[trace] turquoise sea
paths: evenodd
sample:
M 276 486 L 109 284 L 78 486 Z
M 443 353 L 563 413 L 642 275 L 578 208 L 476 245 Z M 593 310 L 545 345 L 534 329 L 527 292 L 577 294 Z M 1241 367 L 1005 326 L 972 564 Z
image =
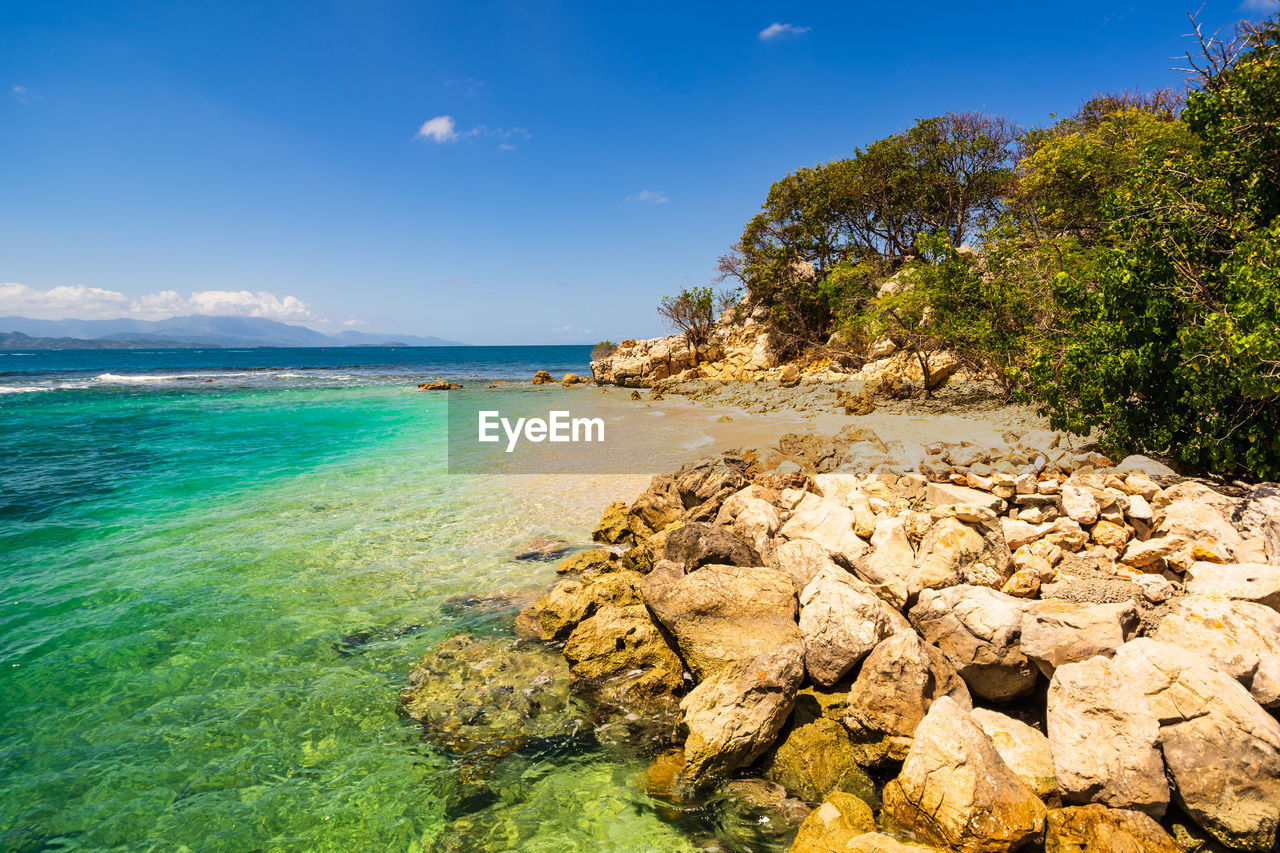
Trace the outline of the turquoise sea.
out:
M 582 544 L 607 501 L 634 496 L 648 479 L 632 475 L 463 476 L 444 473 L 444 396 L 415 390 L 424 379 L 452 378 L 478 388 L 495 379 L 527 380 L 535 370 L 587 372 L 587 347 L 187 350 L 0 353 L 0 850 L 428 850 L 449 836 L 443 804 L 455 779 L 450 759 L 433 751 L 397 712 L 397 695 L 410 668 L 434 643 L 455 633 L 506 633 L 512 614 L 471 608 L 450 597 L 526 590 L 551 583 L 554 563 L 515 561 L 514 549 L 531 537 L 559 537 Z M 600 749 L 526 756 L 508 765 L 499 800 L 471 819 L 481 829 L 449 849 L 524 850 L 685 850 L 690 837 L 662 819 L 634 784 L 638 767 Z

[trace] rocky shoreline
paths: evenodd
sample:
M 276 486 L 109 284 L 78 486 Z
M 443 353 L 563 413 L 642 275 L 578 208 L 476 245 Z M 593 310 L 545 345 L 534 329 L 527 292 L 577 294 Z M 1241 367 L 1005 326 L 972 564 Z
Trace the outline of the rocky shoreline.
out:
M 1037 429 L 1006 432 L 1001 443 L 885 441 L 869 430 L 850 425 L 834 435 L 787 433 L 765 448 L 720 453 L 655 478 L 634 501 L 610 504 L 592 535 L 598 547 L 571 553 L 556 566 L 561 581 L 514 617 L 515 638 L 456 636 L 433 649 L 411 675 L 400 701 L 430 742 L 458 759 L 459 783 L 450 812 L 463 816 L 493 801 L 486 780 L 496 762 L 528 750 L 607 746 L 650 765 L 639 784 L 658 812 L 677 824 L 703 813 L 691 832 L 700 849 L 824 851 L 1276 850 L 1280 822 L 1280 488 L 1187 479 L 1145 456 L 1113 461 L 1077 439 Z M 730 383 L 774 394 L 776 383 Z

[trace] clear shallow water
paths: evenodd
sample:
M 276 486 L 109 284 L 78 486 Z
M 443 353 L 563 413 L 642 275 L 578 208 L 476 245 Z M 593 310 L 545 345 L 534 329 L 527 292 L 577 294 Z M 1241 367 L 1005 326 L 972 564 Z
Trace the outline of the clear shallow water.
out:
M 192 361 L 194 351 L 59 353 L 1 359 L 9 386 L 85 385 L 0 396 L 0 850 L 428 850 L 446 824 L 442 803 L 454 776 L 448 759 L 433 752 L 396 713 L 396 697 L 408 670 L 434 642 L 457 632 L 505 632 L 508 620 L 447 606 L 449 595 L 527 589 L 553 580 L 552 565 L 512 561 L 513 548 L 533 535 L 583 541 L 605 503 L 641 490 L 644 477 L 465 477 L 444 475 L 444 397 L 411 390 L 422 377 L 525 378 L 538 368 L 585 371 L 585 347 L 574 353 L 463 354 L 456 362 L 351 367 L 359 350 L 336 350 L 335 363 L 294 350 L 256 351 L 257 364 L 231 364 L 226 350 Z M 498 803 L 473 816 L 472 849 L 585 850 L 681 850 L 689 844 L 636 790 L 634 768 L 600 752 L 528 757 L 509 766 Z M 350 650 L 341 639 L 365 631 L 370 642 Z M 137 381 L 93 380 L 102 373 L 132 377 Z

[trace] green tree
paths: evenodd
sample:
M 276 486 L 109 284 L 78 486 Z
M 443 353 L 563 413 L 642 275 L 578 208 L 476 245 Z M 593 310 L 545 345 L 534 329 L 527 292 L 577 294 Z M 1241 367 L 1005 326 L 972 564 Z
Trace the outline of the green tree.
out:
M 1037 381 L 1055 425 L 1083 432 L 1095 425 L 1111 447 L 1164 451 L 1196 471 L 1280 478 L 1280 168 L 1280 20 L 1279 16 L 1241 33 L 1242 52 L 1210 41 L 1202 63 L 1200 85 L 1188 98 L 1180 120 L 1191 141 L 1161 150 L 1147 149 L 1102 203 L 1107 233 L 1093 277 L 1058 273 L 1054 286 L 1072 334 L 1058 351 L 1046 350 L 1037 361 Z
M 954 247 L 977 234 L 983 224 L 997 215 L 1011 182 L 1014 127 L 1004 119 L 979 113 L 962 113 L 920 120 L 909 130 L 875 142 L 846 159 L 798 170 L 772 185 L 761 211 L 747 224 L 736 254 L 722 260 L 722 268 L 741 279 L 747 286 L 752 304 L 767 307 L 775 328 L 798 343 L 822 340 L 838 317 L 860 312 L 875 295 L 876 281 L 914 257 L 914 242 L 919 233 L 940 234 Z

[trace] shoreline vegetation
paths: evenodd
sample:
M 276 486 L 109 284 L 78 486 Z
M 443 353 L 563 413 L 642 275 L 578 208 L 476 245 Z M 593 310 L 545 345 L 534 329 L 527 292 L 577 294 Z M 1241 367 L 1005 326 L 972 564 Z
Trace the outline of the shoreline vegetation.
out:
M 1204 38 L 1188 95 L 1102 96 L 1048 129 L 1024 132 L 995 117 L 968 114 L 929 120 L 841 161 L 799 171 L 779 182 L 722 267 L 744 290 L 688 289 L 660 306 L 678 335 L 601 344 L 592 355 L 592 382 L 650 406 L 680 394 L 745 439 L 653 477 L 644 493 L 606 507 L 587 547 L 571 551 L 556 565 L 560 581 L 514 616 L 511 635 L 453 637 L 428 650 L 399 696 L 403 711 L 459 768 L 438 850 L 465 849 L 484 837 L 490 778 L 499 764 L 531 747 L 605 745 L 649 767 L 635 783 L 698 850 L 883 851 L 1269 851 L 1280 849 L 1280 501 L 1280 372 L 1280 92 L 1279 17 L 1224 43 Z

